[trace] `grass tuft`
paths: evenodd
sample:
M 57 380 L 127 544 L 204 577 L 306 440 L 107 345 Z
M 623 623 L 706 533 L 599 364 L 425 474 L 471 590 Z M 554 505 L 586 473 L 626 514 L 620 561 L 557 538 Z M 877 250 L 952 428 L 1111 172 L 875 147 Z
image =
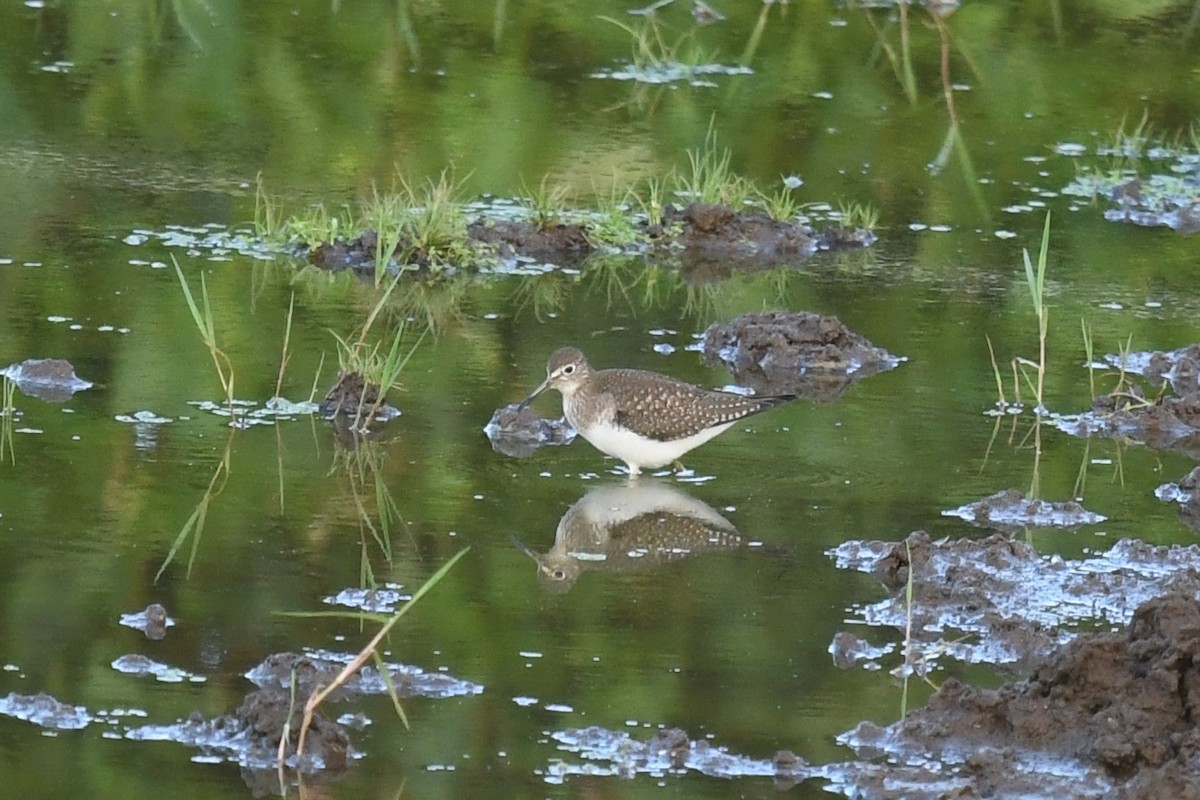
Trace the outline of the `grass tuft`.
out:
M 224 391 L 226 402 L 232 418 L 234 414 L 233 402 L 235 373 L 231 361 L 217 344 L 214 320 L 204 274 L 200 275 L 201 297 L 198 304 L 176 259 L 172 256 L 172 260 L 187 304 L 195 325 L 212 359 L 216 373 Z
M 1033 308 L 1038 321 L 1038 336 L 1039 354 L 1038 361 L 1032 364 L 1022 359 L 1021 363 L 1036 368 L 1036 380 L 1035 393 L 1036 403 L 1035 412 L 1040 415 L 1045 411 L 1043 394 L 1046 369 L 1046 344 L 1048 332 L 1048 309 L 1045 304 L 1045 277 L 1048 259 L 1048 250 L 1051 220 L 1051 214 L 1047 212 L 1040 249 L 1036 265 L 1032 262 L 1027 248 L 1022 250 L 1027 285 L 1030 291 Z
M 851 203 L 839 203 L 839 214 L 842 226 L 847 229 L 856 230 L 860 229 L 869 230 L 876 230 L 878 226 L 880 215 L 879 209 L 868 203 L 849 202 Z
M 709 204 L 724 204 L 737 209 L 744 205 L 756 192 L 752 184 L 731 170 L 731 151 L 727 148 L 718 148 L 714 125 L 711 121 L 702 148 L 688 150 L 688 171 L 675 177 L 676 193 L 691 200 Z
M 0 377 L 0 463 L 4 463 L 6 450 L 9 461 L 15 465 L 14 432 L 14 423 L 16 414 L 15 401 L 15 394 L 16 384 L 6 376 Z
M 567 187 L 560 185 L 548 185 L 549 175 L 544 175 L 535 190 L 531 189 L 523 180 L 522 184 L 523 194 L 521 204 L 527 211 L 529 221 L 540 229 L 545 230 L 558 224 L 564 220 L 566 209 L 565 203 L 568 193 Z

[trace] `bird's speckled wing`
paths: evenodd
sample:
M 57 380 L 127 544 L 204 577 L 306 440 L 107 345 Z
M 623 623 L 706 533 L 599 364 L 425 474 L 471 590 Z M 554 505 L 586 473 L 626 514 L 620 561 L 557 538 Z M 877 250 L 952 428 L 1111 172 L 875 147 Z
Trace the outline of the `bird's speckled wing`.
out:
M 670 441 L 684 438 L 716 425 L 735 421 L 775 407 L 791 400 L 791 396 L 769 397 L 748 397 L 731 393 L 708 390 L 654 373 L 637 370 L 611 369 L 596 373 L 596 391 L 612 395 L 615 406 L 615 420 L 617 424 L 659 441 Z

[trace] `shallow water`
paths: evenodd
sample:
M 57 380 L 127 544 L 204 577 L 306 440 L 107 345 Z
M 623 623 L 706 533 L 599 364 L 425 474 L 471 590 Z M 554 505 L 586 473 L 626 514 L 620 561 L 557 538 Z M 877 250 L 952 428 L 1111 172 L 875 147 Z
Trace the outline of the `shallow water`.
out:
M 855 611 L 889 596 L 872 577 L 839 567 L 826 552 L 847 540 L 982 535 L 944 512 L 1009 487 L 1082 504 L 1108 520 L 1072 533 L 1036 529 L 1022 535 L 1040 551 L 1075 559 L 1129 536 L 1162 545 L 1194 540 L 1153 490 L 1195 465 L 1188 456 L 1043 430 L 1040 459 L 1029 436 L 1032 414 L 996 420 L 988 338 L 1007 374 L 1012 356 L 1035 357 L 1037 329 L 1021 267 L 1021 247 L 1037 252 L 1045 210 L 1052 211 L 1048 407 L 1069 414 L 1091 402 L 1079 321 L 1091 326 L 1097 357 L 1123 347 L 1169 350 L 1200 340 L 1200 266 L 1194 238 L 1104 220 L 1105 204 L 1060 194 L 1120 126 L 1146 117 L 1168 139 L 1200 115 L 1193 8 L 1185 4 L 1123 4 L 1118 15 L 1072 4 L 972 3 L 947 18 L 962 146 L 937 163 L 950 123 L 939 80 L 939 37 L 924 11 L 912 10 L 913 103 L 886 55 L 900 46 L 895 18 L 829 3 L 721 8 L 729 19 L 690 35 L 718 64 L 746 64 L 754 74 L 706 74 L 713 87 L 593 78 L 629 63 L 630 36 L 596 14 L 634 21 L 615 3 L 435 4 L 261 2 L 245 7 L 170 5 L 149 16 L 142 3 L 21 4 L 0 14 L 0 366 L 42 356 L 67 359 L 94 387 L 57 406 L 18 394 L 11 459 L 0 463 L 0 695 L 47 693 L 98 718 L 82 730 L 49 730 L 0 714 L 0 770 L 18 796 L 247 797 L 250 778 L 181 744 L 121 739 L 127 729 L 231 712 L 252 687 L 242 674 L 276 651 L 355 651 L 374 630 L 344 619 L 283 617 L 278 611 L 328 611 L 324 598 L 374 582 L 411 592 L 464 546 L 471 551 L 398 625 L 387 658 L 484 686 L 479 696 L 405 699 L 409 730 L 379 697 L 354 703 L 373 723 L 351 737 L 364 757 L 327 789 L 334 796 L 566 796 L 587 790 L 631 796 L 774 796 L 770 778 L 688 775 L 578 776 L 559 733 L 594 725 L 646 739 L 665 726 L 760 762 L 787 748 L 816 766 L 852 757 L 834 738 L 865 718 L 886 725 L 901 716 L 902 689 L 887 671 L 834 669 L 828 647 L 847 628 L 880 645 L 901 639 L 894 628 L 864 630 Z M 623 258 L 597 259 L 576 272 L 480 277 L 455 288 L 454 313 L 417 347 L 392 401 L 404 411 L 377 444 L 352 454 L 310 415 L 231 433 L 226 419 L 196 405 L 222 396 L 169 264 L 175 256 L 194 286 L 205 276 L 221 345 L 236 368 L 236 397 L 262 405 L 274 395 L 290 297 L 296 302 L 282 396 L 297 403 L 334 382 L 335 342 L 362 322 L 372 295 L 351 279 L 297 274 L 297 265 L 233 241 L 253 220 L 255 175 L 290 202 L 337 204 L 391 182 L 397 169 L 420 179 L 455 164 L 468 192 L 510 197 L 548 172 L 583 199 L 619 180 L 663 174 L 703 142 L 710 120 L 737 171 L 774 190 L 783 175 L 802 176 L 801 201 L 873 203 L 883 215 L 876 246 L 722 280 Z M 520 399 L 542 380 L 546 356 L 563 343 L 582 346 L 595 365 L 649 368 L 715 388 L 731 381 L 690 349 L 709 324 L 766 307 L 827 313 L 908 362 L 858 383 L 834 404 L 794 403 L 740 425 L 686 458 L 691 474 L 646 481 L 706 506 L 735 528 L 746 545 L 623 570 L 595 566 L 550 592 L 515 539 L 544 554 L 566 512 L 591 491 L 624 487 L 621 469 L 581 441 L 518 461 L 493 452 L 481 430 L 496 408 Z M 112 662 L 134 652 L 206 680 L 171 683 L 120 673 Z M 159 601 L 177 624 L 155 642 L 119 620 Z M 385 542 L 363 527 L 360 504 L 376 524 L 377 475 L 400 513 Z M 155 579 L 229 449 L 200 537 L 189 536 Z M 995 684 L 998 672 L 945 659 L 936 674 Z M 690 34 L 684 6 L 660 11 L 668 43 Z M 557 415 L 557 396 L 537 400 L 541 413 Z M 166 422 L 119 421 L 142 410 Z M 909 708 L 929 691 L 910 686 Z

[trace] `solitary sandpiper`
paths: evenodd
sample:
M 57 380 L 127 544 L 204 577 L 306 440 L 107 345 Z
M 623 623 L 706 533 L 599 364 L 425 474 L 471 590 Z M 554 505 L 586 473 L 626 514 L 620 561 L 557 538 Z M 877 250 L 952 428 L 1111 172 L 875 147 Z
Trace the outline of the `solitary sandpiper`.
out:
M 576 347 L 563 347 L 549 357 L 546 380 L 520 404 L 522 408 L 547 389 L 552 388 L 562 393 L 564 413 L 568 422 L 597 449 L 626 463 L 630 476 L 637 476 L 643 468 L 657 468 L 678 460 L 686 453 L 725 431 L 739 420 L 788 402 L 793 396 L 748 396 L 727 392 L 707 390 L 654 372 L 629 369 L 592 370 L 584 354 Z

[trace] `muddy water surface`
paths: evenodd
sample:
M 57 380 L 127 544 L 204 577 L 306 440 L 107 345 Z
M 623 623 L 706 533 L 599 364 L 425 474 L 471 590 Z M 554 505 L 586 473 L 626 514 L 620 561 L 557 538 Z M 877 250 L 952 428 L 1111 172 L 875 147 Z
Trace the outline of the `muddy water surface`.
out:
M 1079 794 L 1155 792 L 1192 751 L 1192 719 L 1149 691 L 1125 693 L 1157 706 L 1159 728 L 1064 743 L 1023 726 L 1019 739 L 955 737 L 959 730 L 1021 714 L 1039 681 L 1089 703 L 1079 664 L 1101 664 L 1116 681 L 1184 674 L 1170 648 L 1190 653 L 1196 534 L 1186 525 L 1195 454 L 1189 426 L 1187 372 L 1139 374 L 1155 357 L 1200 342 L 1200 257 L 1186 231 L 1197 151 L 1182 130 L 1200 116 L 1193 9 L 1184 4 L 1124 5 L 1117 17 L 1092 9 L 1018 2 L 969 4 L 946 17 L 820 4 L 722 6 L 726 19 L 699 27 L 682 3 L 658 9 L 659 65 L 632 64 L 630 27 L 645 20 L 620 4 L 401 4 L 255 3 L 253 9 L 175 6 L 150 19 L 140 3 L 20 3 L 0 13 L 0 368 L 62 358 L 89 387 L 63 392 L 16 391 L 0 426 L 0 775 L 20 797 L 242 797 L 281 793 L 269 746 L 296 710 L 279 688 L 292 673 L 320 682 L 370 639 L 376 623 L 306 612 L 396 609 L 459 550 L 471 549 L 401 621 L 382 654 L 409 720 L 407 729 L 383 693 L 380 667 L 321 710 L 322 752 L 282 778 L 336 797 L 413 796 L 823 796 L 827 789 L 884 798 L 895 779 L 911 780 L 911 797 L 954 791 L 1032 796 L 1052 785 L 1005 784 L 1017 768 L 1073 776 Z M 440 285 L 404 285 L 410 346 L 433 319 L 389 399 L 402 415 L 365 441 L 319 419 L 312 406 L 336 380 L 336 341 L 362 325 L 375 294 L 354 276 L 320 273 L 254 238 L 255 176 L 294 208 L 351 201 L 403 173 L 423 180 L 453 163 L 477 209 L 496 205 L 550 174 L 583 206 L 612 185 L 684 168 L 711 125 L 737 172 L 776 192 L 785 178 L 821 225 L 845 202 L 879 209 L 878 242 L 866 248 L 753 264 L 600 251 L 566 268 L 523 259 Z M 574 343 L 599 367 L 651 368 L 714 389 L 753 381 L 704 358 L 706 330 L 764 310 L 826 315 L 903 362 L 828 393 L 758 415 L 685 457 L 686 472 L 646 476 L 636 485 L 583 439 L 514 456 L 493 450 L 483 426 L 541 382 L 550 351 Z M 1036 252 L 1050 210 L 1046 423 L 1036 427 L 1029 387 L 999 414 L 989 341 L 1011 402 L 1011 359 L 1039 351 L 1020 249 Z M 197 292 L 204 275 L 220 346 L 235 369 L 236 429 L 181 292 L 172 257 Z M 1094 199 L 1078 181 L 1091 168 L 1129 173 Z M 1125 416 L 1145 407 L 1179 411 L 1140 432 Z M 945 731 L 947 738 L 906 735 L 904 717 Z M 561 410 L 553 393 L 533 405 L 549 419 Z M 1145 140 L 1116 138 L 1146 115 Z M 286 371 L 278 376 L 294 296 Z M 1092 725 L 1070 714 L 1046 727 Z M 1171 202 L 1150 202 L 1168 176 Z M 1081 320 L 1093 342 L 1090 377 Z

